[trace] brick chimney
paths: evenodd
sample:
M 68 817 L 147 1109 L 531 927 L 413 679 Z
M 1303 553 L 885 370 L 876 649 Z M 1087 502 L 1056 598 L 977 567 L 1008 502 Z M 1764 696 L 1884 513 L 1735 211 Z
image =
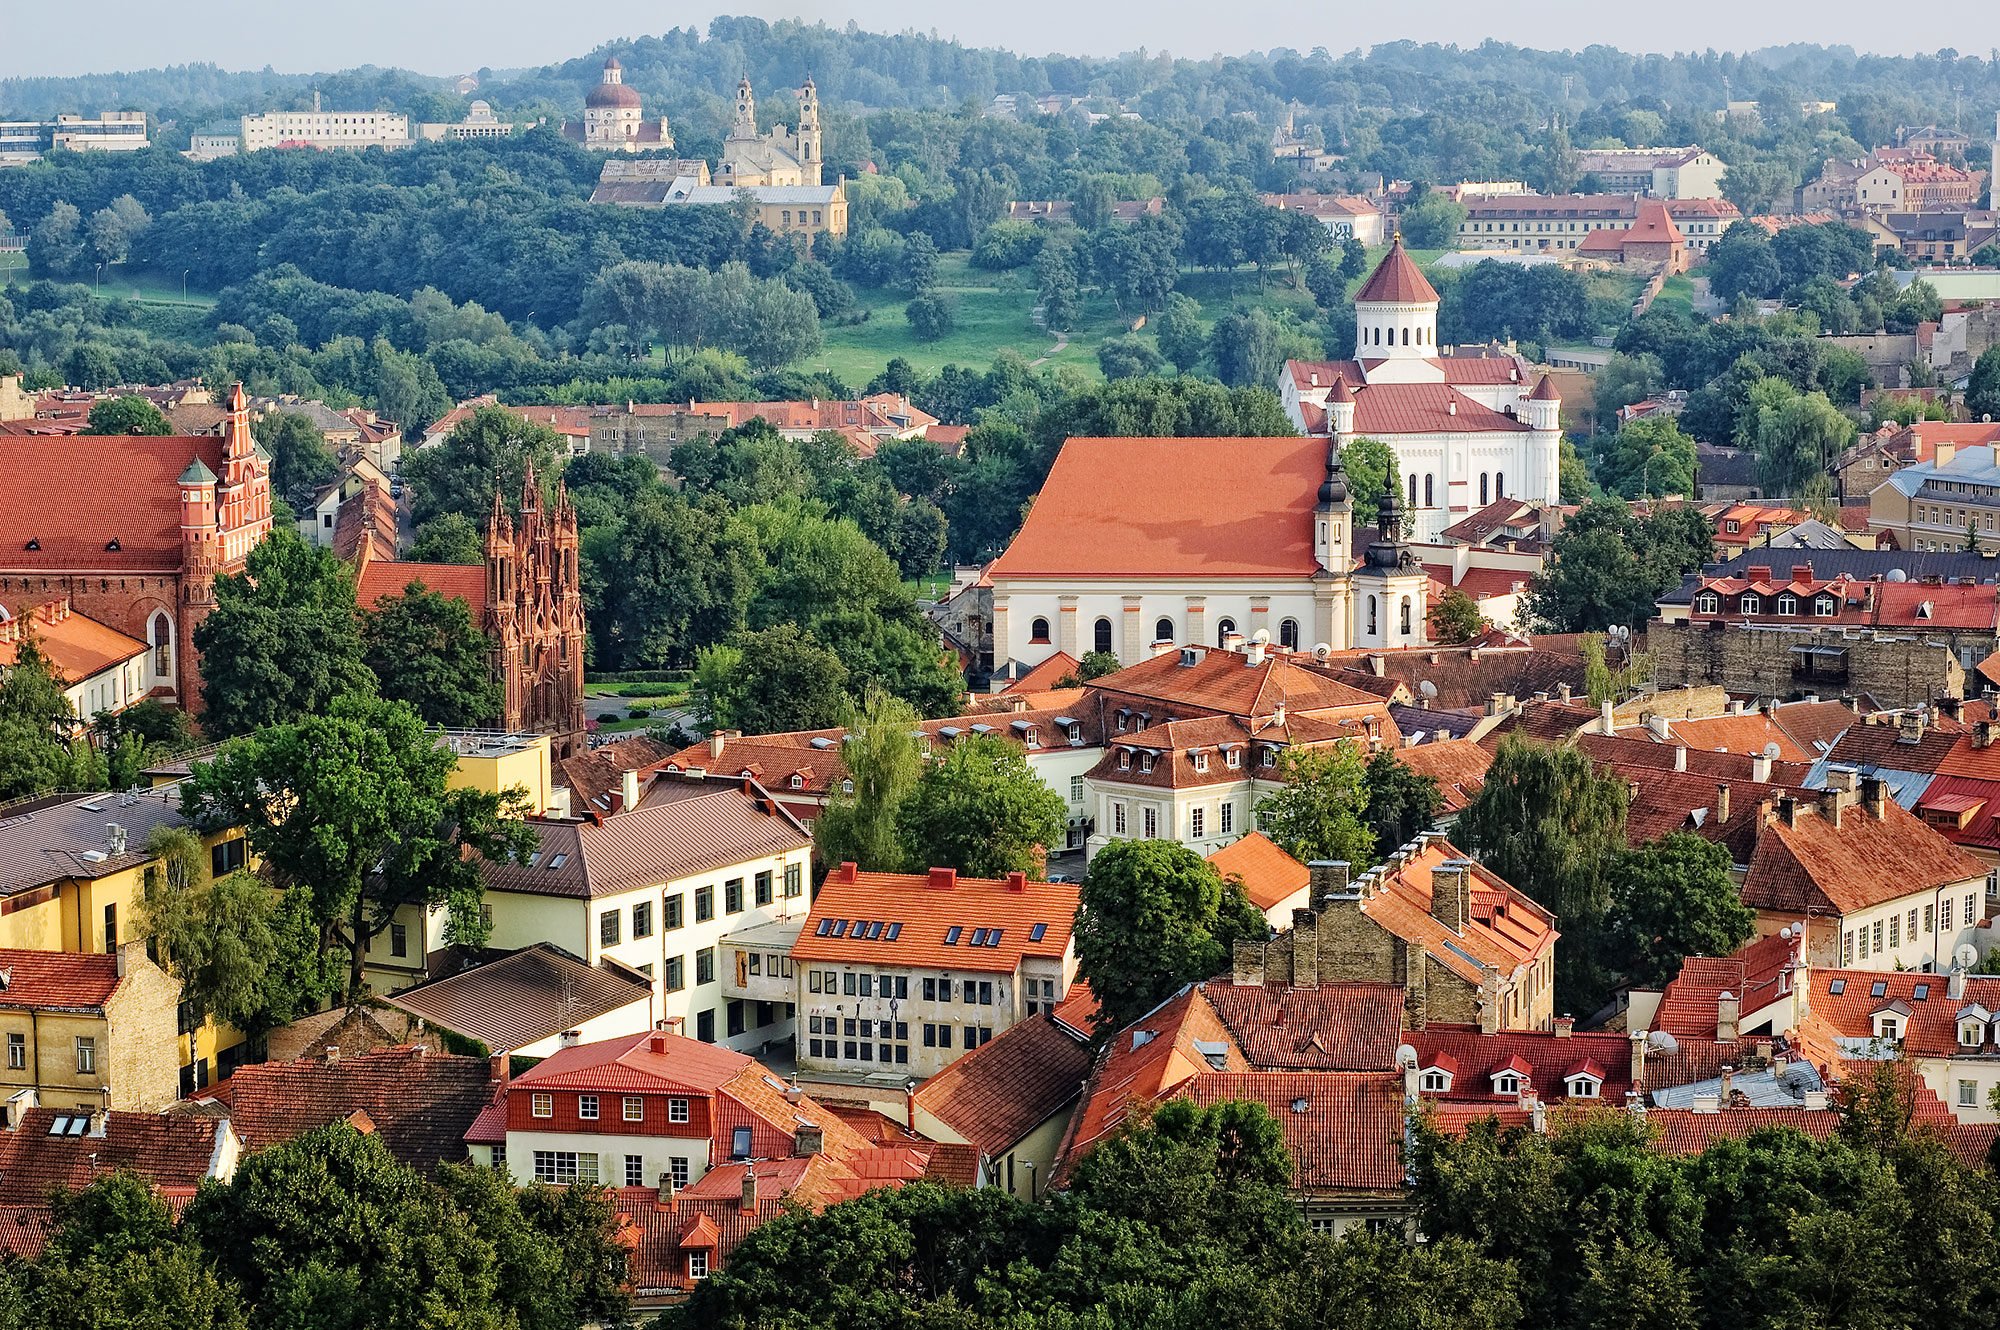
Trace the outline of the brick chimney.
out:
M 1433 866 L 1430 914 L 1456 934 L 1463 934 L 1469 918 L 1469 866 L 1463 860 L 1450 860 Z
M 677 1208 L 677 1191 L 671 1171 L 664 1171 L 659 1174 L 658 1193 L 658 1203 L 660 1207 L 671 1210 Z
M 622 773 L 621 796 L 622 794 L 621 811 L 636 808 L 639 800 L 639 776 L 636 769 L 628 769 Z
M 1026 881 L 1025 872 L 1016 871 L 1005 874 L 1005 890 L 1010 893 L 1024 893 Z
M 1317 913 L 1309 909 L 1294 909 L 1293 914 L 1292 942 L 1293 972 L 1292 982 L 1294 987 L 1307 988 L 1317 987 L 1319 982 Z
M 1238 939 L 1235 944 L 1232 962 L 1232 983 L 1237 986 L 1263 987 L 1265 978 L 1265 960 L 1267 943 L 1259 939 Z
M 843 861 L 835 872 L 834 879 L 840 882 L 851 884 L 858 881 L 858 864 L 854 861 Z
M 1641 1030 L 1630 1033 L 1630 1079 L 1635 1089 L 1643 1089 L 1645 1081 L 1646 1057 L 1648 1031 Z
M 1799 801 L 1791 795 L 1783 795 L 1777 801 L 1779 815 L 1789 829 L 1797 827 Z
M 794 1135 L 794 1154 L 799 1157 L 808 1157 L 824 1151 L 824 1131 L 821 1126 L 812 1124 L 803 1124 L 796 1128 Z
M 1843 796 L 1839 790 L 1827 790 L 1821 794 L 1818 803 L 1820 815 L 1834 830 L 1840 830 L 1842 820 Z
M 1861 797 L 1863 805 L 1869 815 L 1879 821 L 1885 820 L 1888 797 L 1886 780 L 1877 776 L 1864 776 L 1861 781 Z
M 1719 782 L 1716 787 L 1717 793 L 1715 808 L 1715 815 L 1718 823 L 1726 823 L 1730 815 L 1730 785 L 1726 782 Z
M 1309 876 L 1309 902 L 1313 908 L 1323 908 L 1330 897 L 1346 895 L 1349 891 L 1351 865 L 1346 861 L 1315 860 L 1308 864 Z
M 758 1196 L 756 1175 L 752 1164 L 746 1164 L 742 1186 L 740 1210 L 745 1214 L 754 1213 L 757 1207 Z
M 955 889 L 956 877 L 956 869 L 933 867 L 928 870 L 927 885 L 930 890 L 949 891 Z
M 1574 1026 L 1574 1018 L 1569 1015 L 1554 1017 L 1553 1030 L 1555 1037 L 1564 1039 L 1572 1037 Z
M 510 1056 L 504 1052 L 493 1054 L 489 1059 L 489 1079 L 491 1083 L 504 1087 L 508 1083 L 510 1076 Z

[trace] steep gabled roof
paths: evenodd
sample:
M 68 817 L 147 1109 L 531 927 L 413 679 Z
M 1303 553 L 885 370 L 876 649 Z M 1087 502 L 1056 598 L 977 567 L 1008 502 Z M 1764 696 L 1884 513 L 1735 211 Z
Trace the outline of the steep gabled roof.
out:
M 1233 874 L 1239 877 L 1252 904 L 1261 911 L 1266 911 L 1306 889 L 1309 884 L 1309 870 L 1260 831 L 1252 831 L 1207 856 L 1208 862 L 1226 879 Z
M 1875 818 L 1859 803 L 1844 809 L 1838 830 L 1810 803 L 1800 807 L 1793 825 L 1779 815 L 1763 827 L 1743 885 L 1743 900 L 1752 907 L 1803 917 L 1809 912 L 1847 914 L 1915 893 L 1986 878 L 1986 866 L 1891 800 L 1884 800 L 1882 818 Z
M 183 558 L 180 474 L 197 460 L 214 475 L 224 469 L 224 439 L 220 436 L 79 435 L 62 437 L 31 435 L 0 439 L 0 461 L 9 479 L 0 489 L 0 568 L 43 570 L 179 570 Z
M 486 1059 L 430 1053 L 421 1047 L 404 1047 L 337 1059 L 326 1058 L 242 1066 L 229 1079 L 231 1121 L 248 1149 L 262 1149 L 363 1111 L 393 1157 L 426 1174 L 439 1163 L 465 1158 L 464 1135 L 491 1099 L 495 1087 Z
M 936 966 L 959 970 L 1013 972 L 1025 957 L 1061 958 L 1069 947 L 1079 890 L 1075 883 L 958 877 L 952 869 L 933 869 L 930 874 L 863 873 L 843 863 L 827 873 L 791 953 L 796 960 L 877 963 L 909 967 Z
M 212 1175 L 222 1156 L 222 1138 L 229 1129 L 224 1119 L 117 1111 L 87 1117 L 52 1108 L 28 1108 L 0 1139 L 0 1205 L 29 1205 L 44 1202 L 51 1189 L 77 1190 L 113 1170 L 132 1169 L 157 1187 L 193 1188 Z M 69 1130 L 56 1131 L 58 1120 Z
M 1052 1013 L 1029 1016 L 925 1081 L 917 1092 L 916 1105 L 952 1129 L 989 1158 L 997 1158 L 1077 1098 L 1092 1061 L 1087 1042 L 1058 1022 Z

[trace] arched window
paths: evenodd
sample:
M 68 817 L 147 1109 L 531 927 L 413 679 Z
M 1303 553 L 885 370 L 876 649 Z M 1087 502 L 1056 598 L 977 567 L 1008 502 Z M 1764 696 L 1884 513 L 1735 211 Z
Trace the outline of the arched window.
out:
M 1172 641 L 1176 635 L 1173 622 L 1170 618 L 1162 617 L 1156 621 L 1154 636 L 1154 641 L 1159 642 Z
M 150 627 L 153 646 L 153 673 L 158 678 L 170 678 L 173 674 L 172 628 L 169 616 L 164 612 L 158 612 L 153 617 Z
M 1049 624 L 1047 619 L 1043 617 L 1036 617 L 1031 622 L 1031 641 L 1038 643 L 1046 643 L 1049 639 Z
M 1479 501 L 1482 508 L 1489 503 L 1489 477 L 1487 473 L 1481 473 L 1480 480 L 1480 492 Z
M 1424 506 L 1428 508 L 1434 506 L 1434 475 L 1427 473 L 1424 477 Z
M 1495 472 L 1495 495 L 1496 499 L 1505 499 L 1504 472 Z
M 1281 647 L 1290 650 L 1297 650 L 1299 642 L 1299 626 L 1297 620 L 1290 618 L 1285 618 L 1280 625 L 1279 640 Z
M 1101 617 L 1095 621 L 1093 636 L 1094 650 L 1098 652 L 1110 652 L 1112 648 L 1112 626 L 1109 618 Z
M 1795 596 L 1789 591 L 1780 595 L 1777 600 L 1777 613 L 1781 615 L 1793 615 L 1797 613 L 1798 602 Z
M 1759 613 L 1761 609 L 1761 598 L 1754 593 L 1745 593 L 1739 599 L 1739 612 L 1746 615 Z
M 1837 610 L 1836 598 L 1830 595 L 1820 595 L 1815 602 L 1815 614 L 1819 617 L 1831 617 L 1835 615 Z
M 1401 601 L 1400 624 L 1401 634 L 1408 635 L 1412 632 L 1412 602 L 1410 597 L 1404 596 Z
M 1696 597 L 1695 606 L 1696 613 L 1711 614 L 1718 612 L 1719 607 L 1719 598 L 1714 592 L 1705 592 Z
M 1378 625 L 1377 601 L 1375 596 L 1369 594 L 1366 605 L 1367 615 L 1367 633 L 1372 636 L 1379 631 Z
M 1217 642 L 1219 647 L 1224 646 L 1229 635 L 1237 631 L 1234 619 L 1225 617 L 1219 619 L 1217 623 Z
M 1417 493 L 1418 479 L 1415 473 L 1411 473 L 1407 479 L 1408 502 L 1411 507 L 1415 507 L 1417 502 Z

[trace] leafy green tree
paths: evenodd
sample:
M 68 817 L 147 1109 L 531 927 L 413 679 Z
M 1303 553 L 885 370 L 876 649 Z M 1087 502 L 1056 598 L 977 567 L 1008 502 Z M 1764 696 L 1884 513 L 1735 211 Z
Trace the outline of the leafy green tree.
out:
M 950 335 L 956 328 L 955 305 L 950 298 L 935 291 L 926 289 L 922 291 L 905 306 L 905 316 L 913 335 L 922 341 L 931 342 L 938 341 Z
M 87 225 L 90 250 L 95 259 L 104 264 L 123 263 L 129 258 L 132 250 L 151 226 L 152 218 L 144 206 L 130 193 L 119 196 L 91 216 Z
M 1081 682 L 1088 682 L 1117 672 L 1122 666 L 1114 653 L 1107 651 L 1092 651 L 1085 654 L 1079 662 L 1077 674 Z
M 1080 313 L 1080 283 L 1073 243 L 1049 238 L 1034 261 L 1038 300 L 1043 324 L 1050 332 L 1066 332 L 1072 328 Z
M 398 594 L 384 595 L 362 613 L 361 632 L 365 664 L 376 676 L 379 694 L 386 700 L 406 702 L 425 723 L 446 727 L 470 727 L 497 722 L 504 702 L 502 688 L 493 676 L 492 643 L 473 622 L 469 606 L 462 599 L 446 598 L 415 578 Z
M 294 531 L 277 528 L 249 553 L 244 571 L 215 579 L 215 608 L 194 631 L 194 642 L 203 660 L 204 728 L 211 734 L 236 735 L 325 711 L 337 696 L 371 692 L 375 682 L 364 661 L 351 570 L 330 549 L 307 545 Z
M 145 748 L 160 753 L 174 753 L 196 745 L 193 727 L 185 710 L 166 706 L 155 699 L 147 698 L 117 713 L 102 713 L 91 723 L 99 741 L 108 750 L 115 749 L 127 739 L 135 739 Z
M 174 1234 L 172 1211 L 146 1180 L 123 1169 L 98 1177 L 76 1192 L 58 1189 L 52 1194 L 48 1243 L 28 1273 L 29 1292 L 0 1313 L 0 1322 L 15 1330 L 241 1330 L 247 1323 L 239 1291 L 205 1262 L 199 1250 Z
M 1353 525 L 1357 530 L 1375 526 L 1379 520 L 1379 502 L 1386 489 L 1393 485 L 1400 486 L 1394 453 L 1388 445 L 1370 437 L 1361 437 L 1353 440 L 1342 448 L 1342 461 L 1348 477 L 1348 490 L 1353 509 Z
M 731 528 L 726 502 L 691 503 L 675 492 L 642 494 L 618 522 L 593 530 L 581 541 L 588 564 L 606 583 L 593 624 L 599 642 L 597 659 L 623 667 L 690 667 L 701 647 L 722 642 L 742 628 L 765 559 L 752 534 Z
M 478 524 L 490 516 L 496 490 L 509 510 L 521 494 L 528 469 L 532 467 L 542 485 L 553 483 L 562 441 L 554 429 L 497 406 L 482 406 L 460 423 L 436 446 L 416 450 L 403 460 L 401 472 L 410 492 L 413 517 L 421 525 L 448 511 L 457 512 Z
M 1755 934 L 1755 913 L 1744 903 L 1731 875 L 1731 855 L 1725 846 L 1689 832 L 1676 831 L 1616 856 L 1609 869 L 1610 909 L 1604 929 L 1606 969 L 1622 971 L 1632 984 L 1659 988 L 1676 976 L 1686 956 L 1729 956 Z
M 296 412 L 273 411 L 253 422 L 252 430 L 255 438 L 272 456 L 271 477 L 274 491 L 296 510 L 303 511 L 311 505 L 319 490 L 338 476 L 338 464 L 320 429 L 310 417 Z
M 1443 194 L 1428 193 L 1412 205 L 1404 208 L 1400 218 L 1400 232 L 1409 246 L 1421 249 L 1447 249 L 1453 246 L 1467 215 L 1466 209 Z
M 87 235 L 81 213 L 75 206 L 63 200 L 57 200 L 43 219 L 30 230 L 27 251 L 31 269 L 39 275 L 59 279 L 88 274 L 90 261 L 87 256 Z
M 1857 426 L 1834 406 L 1823 392 L 1800 394 L 1785 379 L 1765 378 L 1754 385 L 1738 426 L 1738 443 L 1756 450 L 1760 478 L 1771 494 L 1796 495 L 1813 475 L 1825 472 L 1837 456 L 1854 440 Z
M 1695 467 L 1695 442 L 1681 432 L 1673 416 L 1661 414 L 1642 418 L 1628 423 L 1613 437 L 1604 459 L 1601 475 L 1605 486 L 1629 498 L 1645 498 L 1675 495 L 1690 496 L 1694 493 Z
M 1401 846 L 1435 824 L 1445 804 L 1437 778 L 1426 773 L 1419 773 L 1386 749 L 1370 756 L 1365 769 L 1366 821 L 1378 847 Z
M 917 714 L 908 704 L 877 689 L 870 690 L 862 707 L 850 714 L 841 746 L 842 761 L 853 784 L 852 792 L 836 791 L 813 824 L 814 850 L 820 863 L 829 865 L 852 861 L 867 871 L 898 871 L 903 865 L 903 850 L 898 823 L 899 812 L 922 774 L 923 758 L 915 733 Z
M 1167 297 L 1163 310 L 1153 322 L 1153 328 L 1162 354 L 1183 374 L 1190 374 L 1197 369 L 1207 351 L 1207 335 L 1200 322 L 1200 305 L 1191 298 L 1175 292 Z
M 1452 587 L 1428 611 L 1427 620 L 1432 638 L 1442 643 L 1457 644 L 1467 642 L 1482 630 L 1486 621 L 1475 602 L 1463 592 Z
M 1364 819 L 1369 799 L 1365 784 L 1365 761 L 1357 745 L 1347 740 L 1329 745 L 1288 747 L 1279 754 L 1278 775 L 1284 787 L 1263 799 L 1256 807 L 1257 826 L 1273 841 L 1301 863 L 1322 860 L 1345 861 L 1359 867 L 1375 862 L 1376 837 Z
M 1018 870 L 1037 880 L 1043 876 L 1047 847 L 1060 841 L 1067 804 L 1032 772 L 1020 747 L 994 735 L 965 735 L 954 741 L 944 758 L 928 763 L 902 807 L 899 821 L 904 845 L 904 861 L 917 871 L 932 867 L 952 867 L 968 877 L 997 878 Z
M 937 284 L 939 273 L 939 250 L 929 234 L 919 231 L 906 237 L 903 250 L 902 283 L 914 293 L 921 294 L 930 290 Z
M 1295 1244 L 1299 1220 L 1289 1191 L 1293 1170 L 1280 1125 L 1263 1104 L 1237 1099 L 1202 1108 L 1184 1098 L 1160 1104 L 1141 1124 L 1123 1130 L 1087 1153 L 1071 1170 L 1071 1190 L 1081 1204 L 1102 1213 L 1144 1225 L 1173 1247 L 1272 1246 L 1282 1250 Z
M 198 768 L 181 789 L 182 814 L 202 829 L 240 824 L 275 887 L 307 889 L 321 957 L 342 946 L 349 954 L 348 993 L 363 993 L 363 968 L 370 939 L 388 929 L 397 910 L 409 906 L 449 908 L 448 939 L 474 946 L 487 936 L 479 908 L 484 883 L 476 860 L 524 856 L 536 839 L 518 815 L 527 811 L 525 793 L 517 789 L 501 794 L 447 786 L 456 762 L 407 704 L 351 695 L 336 699 L 325 713 L 269 728 L 231 744 Z
M 1557 1004 L 1588 1013 L 1602 1000 L 1604 933 L 1612 902 L 1611 879 L 1623 852 L 1628 793 L 1625 783 L 1611 775 L 1598 775 L 1585 752 L 1570 746 L 1555 747 L 1510 736 L 1502 741 L 1481 789 L 1459 816 L 1456 835 L 1484 866 L 1555 913 L 1561 922 L 1565 944 L 1557 956 Z
M 1619 500 L 1586 503 L 1555 538 L 1550 562 L 1530 582 L 1523 617 L 1550 632 L 1595 632 L 1611 626 L 1641 624 L 1654 617 L 1657 599 L 1713 556 L 1713 532 L 1706 518 L 1694 507 L 1659 509 L 1640 520 Z
M 1562 503 L 1581 505 L 1591 497 L 1592 489 L 1586 464 L 1578 453 L 1574 444 L 1567 436 L 1560 443 L 1559 464 L 1559 497 Z
M 1149 1011 L 1186 984 L 1226 971 L 1236 939 L 1265 937 L 1265 919 L 1247 899 L 1240 882 L 1225 882 L 1210 863 L 1173 839 L 1119 839 L 1104 846 L 1092 860 L 1081 887 L 1076 938 L 1079 973 L 1099 1003 L 1095 1023 L 1099 1034 L 1113 1033 Z
M 1746 295 L 1758 300 L 1778 295 L 1783 282 L 1783 275 L 1772 249 L 1770 233 L 1756 223 L 1745 219 L 1732 223 L 1709 249 L 1706 269 L 1712 292 L 1722 300 L 1733 303 L 1738 297 Z
M 1157 373 L 1165 363 L 1160 355 L 1134 334 L 1106 339 L 1099 345 L 1098 356 L 1100 368 L 1107 379 L 1139 377 Z
M 135 394 L 103 399 L 93 404 L 84 433 L 95 435 L 120 435 L 133 434 L 165 436 L 179 433 L 161 410 L 145 397 Z
M 629 1307 L 629 1296 L 618 1283 L 629 1257 L 611 1238 L 616 1216 L 607 1191 L 598 1186 L 574 1185 L 558 1190 L 537 1183 L 522 1191 L 510 1186 L 503 1171 L 465 1163 L 440 1166 L 433 1180 L 478 1237 L 492 1249 L 496 1262 L 496 1287 L 503 1314 L 523 1330 L 574 1330 L 587 1315 L 618 1325 Z
M 1217 319 L 1209 337 L 1208 357 L 1224 383 L 1237 388 L 1274 385 L 1287 358 L 1310 358 L 1316 349 L 1308 345 L 1301 336 L 1285 326 L 1260 307 L 1244 311 L 1232 311 Z
M 1659 357 L 1646 351 L 1629 356 L 1615 351 L 1596 377 L 1592 398 L 1600 418 L 1609 422 L 1620 408 L 1651 398 L 1665 387 L 1665 374 Z
M 61 684 L 31 632 L 18 643 L 14 665 L 0 679 L 0 799 L 9 799 L 45 790 L 74 787 L 76 773 L 75 754 L 58 736 L 71 731 L 76 717 Z
M 1968 411 L 1975 417 L 1982 420 L 2000 418 L 2000 345 L 1984 350 L 1975 362 L 1969 378 L 1965 400 Z
M 847 670 L 837 655 L 818 641 L 812 633 L 791 624 L 779 624 L 765 630 L 741 633 L 728 644 L 735 655 L 735 668 L 725 684 L 725 711 L 733 726 L 753 735 L 824 728 L 839 724 L 847 708 Z
M 342 1121 L 244 1157 L 229 1184 L 205 1183 L 181 1221 L 223 1275 L 241 1289 L 257 1330 L 306 1325 L 334 1330 L 498 1330 L 507 1324 L 497 1253 L 444 1191 L 393 1160 L 378 1134 L 362 1134 Z
M 484 554 L 481 532 L 472 520 L 463 513 L 450 511 L 442 513 L 419 529 L 408 557 L 414 562 L 462 565 L 475 565 L 483 562 Z

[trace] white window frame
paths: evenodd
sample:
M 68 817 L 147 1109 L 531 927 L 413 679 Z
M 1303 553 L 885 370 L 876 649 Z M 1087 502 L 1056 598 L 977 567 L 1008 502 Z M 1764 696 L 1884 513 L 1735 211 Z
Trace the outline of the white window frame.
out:
M 1426 1093 L 1449 1093 L 1454 1079 L 1453 1074 L 1440 1068 L 1425 1068 L 1421 1075 L 1419 1085 L 1420 1091 Z
M 668 1122 L 676 1124 L 687 1124 L 690 1120 L 690 1100 L 683 1097 L 669 1097 L 668 1102 Z
M 709 1253 L 704 1249 L 689 1252 L 687 1256 L 689 1280 L 705 1280 L 709 1274 Z
M 1597 1078 L 1586 1075 L 1576 1075 L 1565 1080 L 1565 1094 L 1571 1098 L 1601 1098 L 1601 1082 Z
M 536 1092 L 531 1094 L 531 1116 L 535 1118 L 551 1118 L 553 1114 L 553 1094 L 545 1092 Z
M 585 1120 L 595 1120 L 599 1118 L 600 1103 L 599 1096 L 594 1094 L 579 1094 L 578 1099 L 578 1118 Z
M 628 1095 L 622 1097 L 622 1120 L 629 1122 L 639 1122 L 644 1120 L 644 1096 Z

